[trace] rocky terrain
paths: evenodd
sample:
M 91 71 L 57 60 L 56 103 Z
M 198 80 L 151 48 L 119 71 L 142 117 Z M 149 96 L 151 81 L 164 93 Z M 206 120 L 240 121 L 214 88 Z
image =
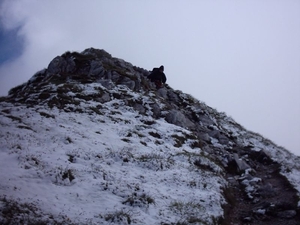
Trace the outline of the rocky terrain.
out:
M 219 112 L 189 95 L 173 89 L 168 85 L 158 90 L 154 86 L 147 78 L 149 71 L 118 58 L 113 57 L 103 50 L 89 48 L 80 53 L 68 52 L 54 58 L 46 69 L 39 71 L 27 82 L 10 90 L 8 95 L 0 98 L 1 149 L 0 224 L 179 224 L 218 224 L 229 225 L 248 224 L 293 225 L 300 224 L 300 158 L 258 134 L 247 130 L 224 113 Z

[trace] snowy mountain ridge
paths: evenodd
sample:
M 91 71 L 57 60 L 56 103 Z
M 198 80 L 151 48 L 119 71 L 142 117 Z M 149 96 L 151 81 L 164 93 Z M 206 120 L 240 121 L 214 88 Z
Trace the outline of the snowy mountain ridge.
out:
M 220 113 L 189 95 L 173 89 L 167 85 L 157 91 L 147 77 L 149 71 L 135 66 L 121 59 L 115 58 L 103 50 L 89 48 L 80 53 L 68 52 L 53 59 L 47 68 L 38 72 L 27 82 L 10 90 L 9 95 L 0 99 L 1 148 L 0 220 L 2 224 L 212 224 L 298 224 L 300 220 L 299 204 L 300 182 L 300 158 L 259 135 L 245 129 L 224 113 Z

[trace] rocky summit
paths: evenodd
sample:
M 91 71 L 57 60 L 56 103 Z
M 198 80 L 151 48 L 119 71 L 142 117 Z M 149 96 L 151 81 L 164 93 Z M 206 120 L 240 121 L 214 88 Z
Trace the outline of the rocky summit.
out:
M 104 50 L 89 48 L 80 53 L 76 52 L 67 52 L 54 58 L 46 68 L 36 73 L 29 81 L 10 90 L 8 95 L 0 98 L 0 182 L 0 224 L 120 224 L 173 225 L 202 224 L 239 225 L 244 224 L 263 225 L 300 225 L 300 158 L 269 140 L 258 134 L 247 130 L 224 113 L 219 112 L 190 95 L 173 89 L 168 84 L 158 90 L 147 78 L 149 71 L 118 58 L 113 57 Z

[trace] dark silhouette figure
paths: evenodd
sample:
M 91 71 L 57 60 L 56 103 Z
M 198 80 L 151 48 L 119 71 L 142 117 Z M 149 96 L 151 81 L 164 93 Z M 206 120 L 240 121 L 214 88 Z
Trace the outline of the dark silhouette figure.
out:
M 157 88 L 157 89 L 162 88 L 166 81 L 167 80 L 165 75 L 164 72 L 164 67 L 163 65 L 158 68 L 153 68 L 152 72 L 150 74 L 147 78 L 151 80 L 151 82 L 154 82 Z

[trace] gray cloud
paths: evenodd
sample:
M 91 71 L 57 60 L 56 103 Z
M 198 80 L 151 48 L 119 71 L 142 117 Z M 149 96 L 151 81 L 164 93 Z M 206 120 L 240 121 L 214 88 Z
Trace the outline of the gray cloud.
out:
M 36 72 L 46 67 L 54 57 L 68 51 L 81 51 L 89 47 L 104 49 L 115 56 L 147 69 L 163 64 L 171 87 L 189 93 L 213 107 L 225 112 L 248 129 L 255 131 L 296 153 L 300 156 L 300 98 L 300 16 L 299 11 L 300 1 L 231 1 L 226 3 L 202 1 L 123 1 L 64 1 L 54 0 L 50 1 L 6 0 L 2 2 L 0 14 L 2 26 L 7 30 L 22 26 L 18 34 L 24 39 L 24 49 L 17 58 L 0 66 L 0 95 L 6 95 L 9 89 L 26 81 Z

